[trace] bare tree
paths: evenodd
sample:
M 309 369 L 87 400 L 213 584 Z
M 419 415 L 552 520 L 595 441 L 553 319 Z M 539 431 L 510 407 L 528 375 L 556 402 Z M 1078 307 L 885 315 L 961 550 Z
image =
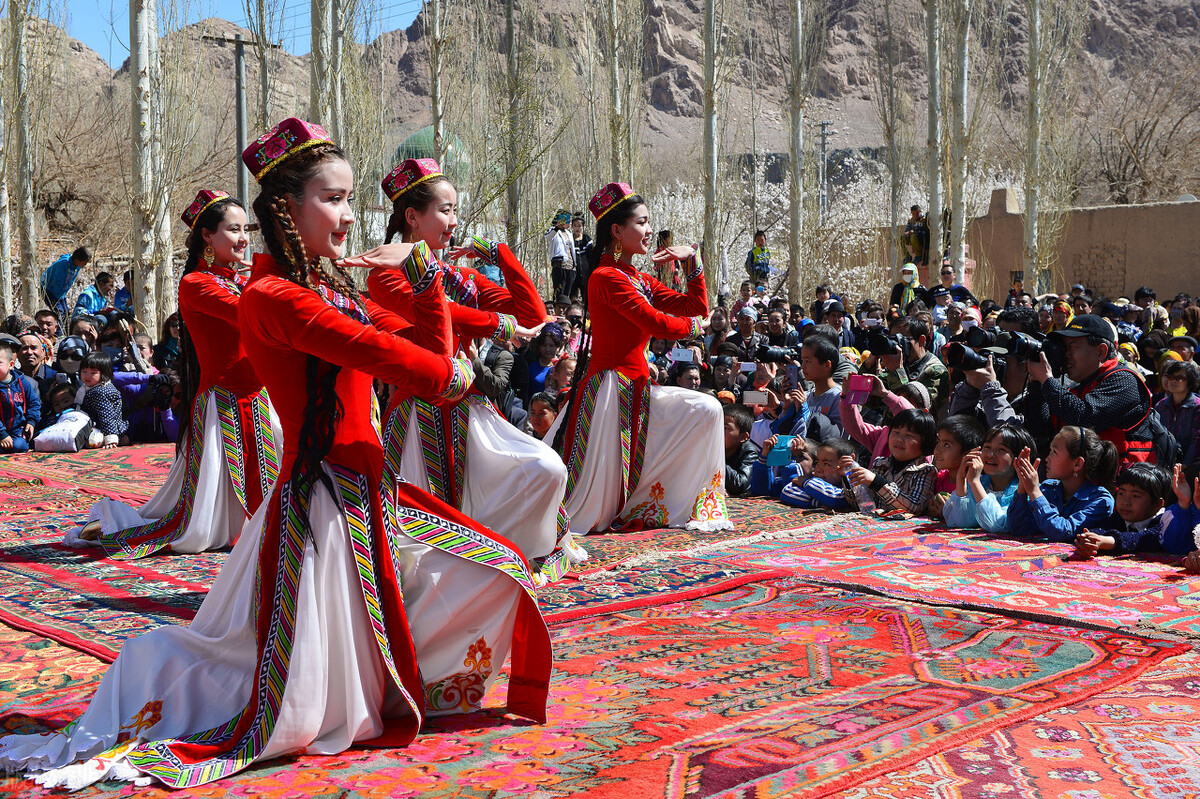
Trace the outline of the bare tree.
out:
M 804 72 L 804 10 L 802 0 L 795 0 L 790 4 L 791 16 L 790 38 L 791 46 L 789 93 L 790 126 L 789 149 L 790 168 L 789 173 L 789 227 L 788 250 L 789 257 L 787 282 L 788 296 L 792 302 L 798 302 L 801 296 L 801 269 L 803 246 L 803 208 L 804 204 L 803 181 L 804 140 L 803 131 L 805 101 L 808 95 Z
M 4 91 L 0 88 L 0 309 L 6 317 L 14 311 L 12 247 L 10 227 L 9 196 L 7 186 L 7 154 L 5 130 L 5 112 Z M 0 43 L 0 53 L 5 50 Z
M 329 125 L 332 121 L 332 111 L 331 106 L 334 78 L 331 67 L 334 32 L 333 0 L 311 0 L 310 39 L 310 103 L 308 117 L 310 121 L 323 125 Z
M 35 205 L 34 162 L 37 153 L 30 104 L 31 87 L 29 79 L 27 45 L 30 29 L 30 6 L 28 0 L 9 0 L 9 21 L 11 85 L 14 99 L 15 145 L 13 149 L 12 170 L 17 203 L 17 229 L 20 254 L 17 273 L 21 296 L 20 305 L 25 308 L 36 308 L 39 304 L 36 288 L 39 273 L 36 254 L 37 234 Z M 11 303 L 11 290 L 5 293 L 4 303 Z
M 282 11 L 282 0 L 244 0 L 244 11 L 253 40 L 258 62 L 259 98 L 256 129 L 265 130 L 270 127 L 272 118 L 271 108 L 275 54 L 276 47 L 274 43 L 279 33 L 279 17 Z
M 941 0 L 923 0 L 926 11 L 926 37 L 928 89 L 927 110 L 928 128 L 926 144 L 927 174 L 929 188 L 927 216 L 929 231 L 929 250 L 927 257 L 931 270 L 940 267 L 942 255 L 942 233 L 941 229 L 942 199 L 941 73 L 941 25 L 939 20 Z

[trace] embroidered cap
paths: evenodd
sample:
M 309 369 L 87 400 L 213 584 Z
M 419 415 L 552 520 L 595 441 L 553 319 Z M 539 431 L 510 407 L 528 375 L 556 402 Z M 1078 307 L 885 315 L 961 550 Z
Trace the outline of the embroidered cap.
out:
M 310 123 L 295 117 L 284 120 L 250 144 L 242 154 L 242 160 L 258 182 L 271 170 L 289 157 L 318 144 L 334 143 L 323 127 L 314 123 Z
M 634 195 L 633 189 L 627 183 L 614 182 L 606 185 L 595 194 L 589 203 L 589 209 L 598 222 L 607 212 L 627 198 Z
M 418 184 L 439 176 L 443 174 L 437 161 L 430 158 L 407 159 L 389 173 L 381 183 L 382 189 L 392 203 L 405 192 Z
M 181 214 L 181 219 L 190 229 L 194 229 L 194 225 L 203 212 L 215 203 L 230 196 L 227 192 L 217 190 L 201 189 L 196 196 L 192 204 Z

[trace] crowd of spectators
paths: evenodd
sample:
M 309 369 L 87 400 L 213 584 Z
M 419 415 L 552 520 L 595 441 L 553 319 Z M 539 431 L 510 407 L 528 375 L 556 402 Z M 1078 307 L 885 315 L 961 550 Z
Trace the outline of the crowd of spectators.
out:
M 64 319 L 66 291 L 91 260 L 88 250 L 81 248 L 55 261 L 42 278 L 42 293 L 47 305 L 32 314 L 11 314 L 0 323 L 0 454 L 40 449 L 55 451 L 90 446 L 112 447 L 133 443 L 175 441 L 178 432 L 179 380 L 179 314 L 169 316 L 157 341 L 134 319 L 128 273 L 124 274 L 124 287 L 115 291 L 114 276 L 102 270 L 81 293 Z

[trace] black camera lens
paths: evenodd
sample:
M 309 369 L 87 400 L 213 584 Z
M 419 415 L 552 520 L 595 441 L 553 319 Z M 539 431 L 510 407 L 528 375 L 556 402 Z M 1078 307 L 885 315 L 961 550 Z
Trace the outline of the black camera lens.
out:
M 987 359 L 961 342 L 952 342 L 945 348 L 945 361 L 950 368 L 967 371 L 979 369 L 987 366 Z
M 974 326 L 965 331 L 964 343 L 971 349 L 976 350 L 993 345 L 995 343 L 997 334 L 994 330 L 986 329 L 978 326 Z

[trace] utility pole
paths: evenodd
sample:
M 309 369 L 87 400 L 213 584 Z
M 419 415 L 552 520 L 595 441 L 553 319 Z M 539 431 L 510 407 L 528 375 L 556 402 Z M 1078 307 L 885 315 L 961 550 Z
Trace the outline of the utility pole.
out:
M 827 121 L 819 122 L 820 130 L 820 174 L 819 178 L 820 182 L 819 193 L 820 221 L 823 226 L 826 221 L 828 208 L 827 185 L 827 149 L 828 139 L 837 134 L 836 130 L 829 129 L 833 122 Z
M 234 45 L 235 59 L 236 129 L 237 150 L 239 154 L 245 150 L 248 144 L 248 135 L 247 92 L 245 70 L 245 46 L 247 42 L 241 33 L 236 33 L 234 37 L 205 35 L 201 38 L 207 41 L 219 42 Z M 249 184 L 248 171 L 239 159 L 237 171 L 236 197 L 245 205 L 249 206 Z M 278 45 L 260 44 L 264 48 L 278 47 Z

